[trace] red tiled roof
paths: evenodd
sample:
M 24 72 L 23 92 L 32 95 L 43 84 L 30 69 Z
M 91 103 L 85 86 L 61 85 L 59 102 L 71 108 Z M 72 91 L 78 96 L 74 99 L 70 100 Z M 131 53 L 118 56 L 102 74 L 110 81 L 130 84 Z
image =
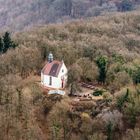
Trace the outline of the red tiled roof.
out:
M 44 75 L 48 75 L 56 77 L 58 76 L 60 70 L 63 63 L 64 62 L 57 61 L 55 60 L 50 63 L 48 62 L 44 67 L 42 70 L 42 72 Z

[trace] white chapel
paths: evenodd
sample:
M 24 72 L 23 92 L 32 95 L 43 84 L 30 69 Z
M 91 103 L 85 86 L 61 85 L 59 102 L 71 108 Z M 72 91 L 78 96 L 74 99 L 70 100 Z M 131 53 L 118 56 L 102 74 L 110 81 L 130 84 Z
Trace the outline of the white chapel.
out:
M 53 54 L 51 53 L 50 52 L 48 56 L 48 60 L 47 64 L 44 67 L 41 72 L 41 84 L 45 87 L 51 89 L 64 89 L 67 83 L 67 79 L 68 75 L 67 76 L 68 71 L 65 64 L 64 65 L 64 61 L 53 60 Z

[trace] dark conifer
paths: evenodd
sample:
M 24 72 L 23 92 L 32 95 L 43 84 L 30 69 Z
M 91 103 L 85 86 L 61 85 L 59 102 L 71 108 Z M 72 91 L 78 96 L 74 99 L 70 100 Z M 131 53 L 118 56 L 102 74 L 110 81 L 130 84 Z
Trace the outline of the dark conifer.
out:
M 7 50 L 11 48 L 15 48 L 17 46 L 11 39 L 10 33 L 9 32 L 5 32 L 4 37 L 3 35 L 3 40 L 4 46 L 3 53 L 7 52 Z

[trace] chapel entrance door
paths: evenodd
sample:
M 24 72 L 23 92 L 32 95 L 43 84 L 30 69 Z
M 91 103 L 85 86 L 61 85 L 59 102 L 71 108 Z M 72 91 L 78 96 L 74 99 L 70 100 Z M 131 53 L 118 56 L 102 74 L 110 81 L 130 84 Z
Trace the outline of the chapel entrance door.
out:
M 62 79 L 62 86 L 60 87 L 64 88 L 64 81 Z

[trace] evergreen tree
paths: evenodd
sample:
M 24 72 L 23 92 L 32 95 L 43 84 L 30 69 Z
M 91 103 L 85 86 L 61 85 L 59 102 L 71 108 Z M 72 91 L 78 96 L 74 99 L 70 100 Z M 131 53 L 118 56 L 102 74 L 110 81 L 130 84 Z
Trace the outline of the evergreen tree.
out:
M 3 40 L 4 46 L 3 53 L 8 52 L 6 51 L 10 48 L 15 48 L 17 45 L 11 40 L 10 33 L 9 32 L 5 32 L 4 37 L 3 35 Z
M 99 69 L 99 75 L 98 82 L 100 82 L 104 84 L 106 79 L 107 67 L 107 65 L 108 61 L 106 57 L 102 56 L 101 55 L 98 59 L 97 57 L 96 63 Z

